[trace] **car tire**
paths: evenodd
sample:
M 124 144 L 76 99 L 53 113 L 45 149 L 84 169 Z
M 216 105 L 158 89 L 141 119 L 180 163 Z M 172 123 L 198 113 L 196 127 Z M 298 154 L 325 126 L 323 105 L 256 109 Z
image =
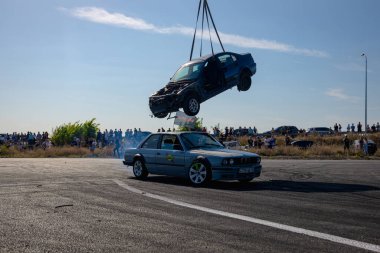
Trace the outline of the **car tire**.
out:
M 158 113 L 154 115 L 155 117 L 160 118 L 164 118 L 169 114 L 167 113 Z
M 241 183 L 247 183 L 253 180 L 255 178 L 251 177 L 253 178 L 241 179 L 237 180 Z
M 190 166 L 188 174 L 190 183 L 195 186 L 201 186 L 205 185 L 211 181 L 211 170 L 209 166 L 203 161 L 199 160 L 195 160 Z
M 148 176 L 148 172 L 144 163 L 142 160 L 143 159 L 136 159 L 133 163 L 133 173 L 137 179 L 144 179 Z
M 241 91 L 247 91 L 251 87 L 252 79 L 251 81 L 251 76 L 248 71 L 243 71 L 240 76 L 238 86 L 238 90 Z
M 183 105 L 183 109 L 185 113 L 189 116 L 193 116 L 197 115 L 200 109 L 200 103 L 198 97 L 194 94 L 189 94 L 185 99 Z

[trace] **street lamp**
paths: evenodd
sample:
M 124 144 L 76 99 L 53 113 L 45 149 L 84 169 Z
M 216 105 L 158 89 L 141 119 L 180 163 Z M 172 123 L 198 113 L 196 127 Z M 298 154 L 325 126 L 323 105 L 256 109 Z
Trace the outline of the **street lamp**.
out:
M 366 69 L 365 78 L 365 131 L 367 134 L 367 57 L 365 53 L 362 53 L 362 55 L 360 55 L 365 57 L 365 71 Z

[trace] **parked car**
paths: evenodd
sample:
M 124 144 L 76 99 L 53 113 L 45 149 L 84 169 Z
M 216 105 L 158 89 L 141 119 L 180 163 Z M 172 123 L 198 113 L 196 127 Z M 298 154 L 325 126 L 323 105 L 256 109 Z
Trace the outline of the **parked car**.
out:
M 260 175 L 262 169 L 260 156 L 253 153 L 229 149 L 226 148 L 208 133 L 200 132 L 170 132 L 150 134 L 137 148 L 126 149 L 123 164 L 133 166 L 133 172 L 136 178 L 141 179 L 145 178 L 150 174 L 168 175 L 188 178 L 193 185 L 202 185 L 207 183 L 212 180 L 238 180 L 242 182 L 247 182 Z
M 306 133 L 309 134 L 317 134 L 322 136 L 325 135 L 329 135 L 334 133 L 333 130 L 327 127 L 311 127 L 313 128 L 309 128 Z
M 261 134 L 262 136 L 269 137 L 272 135 L 283 135 L 287 134 L 293 138 L 298 135 L 299 131 L 297 127 L 293 126 L 281 126 L 279 127 L 278 127 L 272 131 L 267 131 Z
M 372 140 L 368 140 L 368 154 L 370 155 L 374 155 L 377 151 L 377 144 Z M 360 149 L 360 140 L 355 140 L 353 144 L 354 148 L 358 150 Z
M 294 147 L 298 147 L 303 149 L 310 148 L 314 143 L 313 141 L 305 140 L 299 140 L 291 142 L 291 145 Z
M 168 113 L 178 111 L 181 107 L 187 115 L 192 116 L 197 115 L 200 109 L 200 104 L 213 97 L 235 86 L 241 91 L 247 91 L 251 86 L 251 76 L 256 73 L 256 65 L 250 53 L 240 54 L 229 52 L 224 52 L 213 55 L 210 55 L 195 59 L 184 64 L 177 70 L 166 86 L 149 97 L 149 105 L 154 117 L 163 118 L 170 114 Z

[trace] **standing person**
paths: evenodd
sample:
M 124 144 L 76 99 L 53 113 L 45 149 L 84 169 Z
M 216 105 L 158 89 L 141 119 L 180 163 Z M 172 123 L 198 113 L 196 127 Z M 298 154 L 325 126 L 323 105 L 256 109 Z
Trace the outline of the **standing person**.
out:
M 339 124 L 335 123 L 334 128 L 334 132 L 337 133 L 338 131 L 338 125 Z
M 357 130 L 359 134 L 360 133 L 362 132 L 362 124 L 359 122 L 357 126 Z
M 366 155 L 370 154 L 368 152 L 368 141 L 367 137 L 364 137 L 363 144 L 363 150 L 365 155 Z
M 351 125 L 351 132 L 355 132 L 355 126 L 353 122 Z
M 347 152 L 349 152 L 349 146 L 350 142 L 346 133 L 345 136 L 343 140 L 344 146 L 344 153 L 347 149 Z
M 291 141 L 289 135 L 286 134 L 285 139 L 285 144 L 286 146 L 290 146 L 291 145 Z
M 248 147 L 251 148 L 252 148 L 254 143 L 252 137 L 253 136 L 249 136 L 248 143 Z
M 359 142 L 360 150 L 364 150 L 364 140 L 363 136 L 361 136 Z
M 100 130 L 100 128 L 97 133 L 97 135 L 96 139 L 100 149 L 101 147 L 102 149 L 102 134 Z
M 350 132 L 350 124 L 348 124 L 347 128 L 347 132 Z
M 257 136 L 257 145 L 259 149 L 261 149 L 262 143 L 261 137 L 259 136 Z
M 340 123 L 338 126 L 339 133 L 341 133 L 342 129 L 342 127 Z
M 117 158 L 120 158 L 120 152 L 119 154 L 120 145 L 120 141 L 121 140 L 117 139 L 115 141 L 115 146 L 113 150 L 113 155 L 115 156 L 117 152 Z
M 94 156 L 94 152 L 96 148 L 97 142 L 96 143 L 95 139 L 93 139 L 90 144 L 90 149 L 92 156 Z

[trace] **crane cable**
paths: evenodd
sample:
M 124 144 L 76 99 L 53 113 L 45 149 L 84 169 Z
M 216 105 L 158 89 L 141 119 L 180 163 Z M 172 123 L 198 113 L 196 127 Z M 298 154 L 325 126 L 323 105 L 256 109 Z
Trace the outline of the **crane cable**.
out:
M 195 39 L 196 35 L 198 20 L 200 11 L 200 7 L 201 7 L 202 0 L 199 1 L 198 12 L 196 22 L 196 24 L 193 38 L 191 50 L 190 59 L 191 61 L 193 53 Z
M 206 15 L 206 20 L 209 32 L 210 44 L 211 44 L 212 54 L 214 55 L 213 45 L 212 42 L 211 35 L 211 31 L 209 23 L 209 18 L 210 18 L 219 42 L 224 53 L 225 51 L 218 32 L 215 25 L 207 0 L 201 0 L 199 2 L 195 29 L 194 32 L 192 44 L 190 58 L 191 62 L 194 48 L 195 39 L 197 31 L 197 26 L 199 18 L 200 10 L 203 1 L 202 20 L 202 26 L 201 41 L 200 52 L 200 56 L 202 56 L 202 52 L 203 42 L 202 44 L 203 39 L 204 19 L 205 13 Z

